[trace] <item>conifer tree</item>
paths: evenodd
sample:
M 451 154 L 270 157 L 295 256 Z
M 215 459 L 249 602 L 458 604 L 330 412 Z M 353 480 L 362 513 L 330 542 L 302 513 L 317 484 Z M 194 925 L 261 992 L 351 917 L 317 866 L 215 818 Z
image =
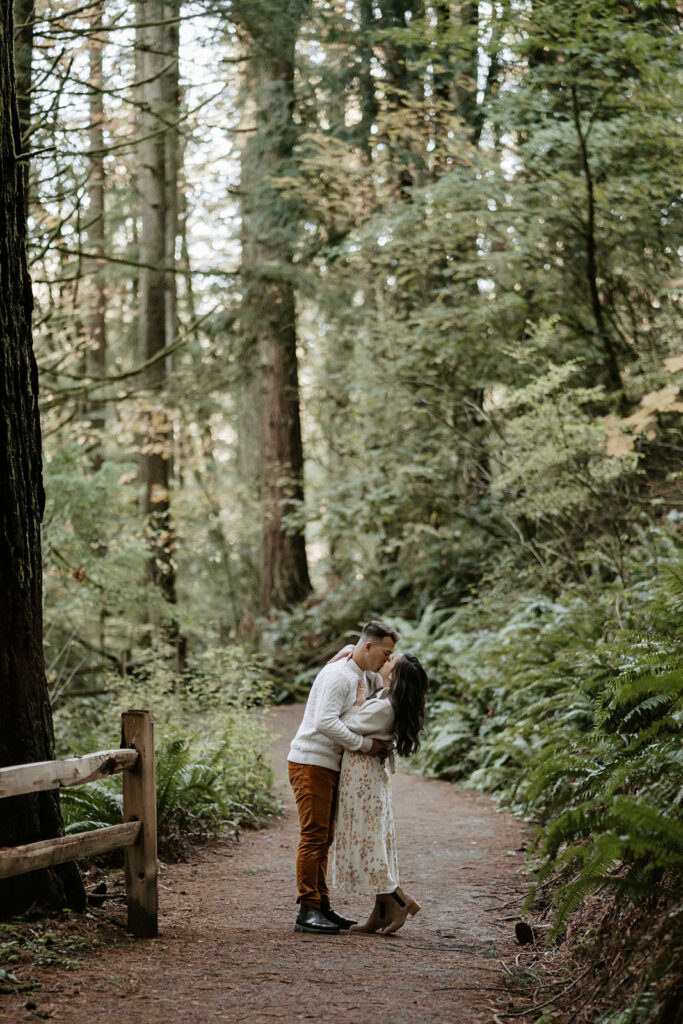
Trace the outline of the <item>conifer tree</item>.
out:
M 104 1 L 92 5 L 89 20 L 90 35 L 88 48 L 89 64 L 89 110 L 90 122 L 88 131 L 90 168 L 88 187 L 89 201 L 87 234 L 89 251 L 95 258 L 92 263 L 89 284 L 90 289 L 89 338 L 86 360 L 86 370 L 89 377 L 102 378 L 106 371 L 106 300 L 105 273 L 102 265 L 105 252 L 105 156 L 104 129 L 103 28 Z M 88 404 L 88 417 L 95 433 L 93 465 L 99 467 L 102 461 L 102 432 L 105 420 L 101 401 L 90 400 Z
M 247 57 L 245 100 L 252 122 L 242 154 L 241 208 L 243 245 L 241 275 L 243 300 L 240 314 L 247 352 L 254 353 L 260 382 L 260 446 L 262 527 L 261 581 L 260 608 L 285 607 L 303 599 L 311 589 L 303 529 L 287 521 L 299 512 L 303 499 L 303 452 L 299 403 L 296 315 L 293 256 L 297 219 L 296 205 L 279 191 L 276 179 L 290 169 L 297 131 L 294 119 L 295 47 L 301 22 L 309 6 L 309 0 L 282 0 L 278 2 L 234 3 L 233 16 L 240 30 Z
M 150 409 L 146 417 L 141 457 L 144 490 L 143 509 L 150 551 L 147 569 L 148 580 L 160 590 L 171 609 L 176 604 L 175 529 L 171 511 L 171 483 L 174 442 L 173 426 L 161 393 L 167 377 L 168 361 L 161 353 L 176 336 L 175 249 L 177 226 L 178 33 L 174 18 L 178 7 L 162 0 L 148 0 L 139 8 L 136 42 L 140 75 L 138 89 L 142 113 L 141 124 L 139 191 L 141 208 L 139 337 L 141 361 L 147 364 L 145 379 L 150 391 Z M 182 665 L 184 643 L 179 636 L 175 613 L 172 609 L 168 637 L 176 646 L 178 661 Z
M 0 298 L 0 568 L 0 766 L 48 760 L 53 757 L 53 731 L 42 644 L 42 586 L 40 526 L 44 505 L 37 369 L 32 344 L 31 322 L 32 296 L 26 256 L 25 194 L 23 168 L 16 155 L 21 152 L 20 127 L 17 111 L 13 63 L 11 4 L 0 6 L 0 221 L 0 273 L 3 283 Z M 84 906 L 84 891 L 74 863 L 0 882 L 0 909 L 3 915 L 16 913 L 35 903 L 55 909 Z M 4 801 L 0 821 L 0 846 L 11 846 L 52 838 L 63 833 L 58 793 L 50 791 Z

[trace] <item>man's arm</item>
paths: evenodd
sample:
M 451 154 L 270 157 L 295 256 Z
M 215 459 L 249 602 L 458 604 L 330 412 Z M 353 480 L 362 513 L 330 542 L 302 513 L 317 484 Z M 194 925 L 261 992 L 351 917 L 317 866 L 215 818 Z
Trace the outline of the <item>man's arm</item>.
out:
M 352 732 L 340 719 L 344 706 L 344 701 L 349 687 L 353 685 L 344 674 L 340 673 L 326 680 L 316 710 L 314 724 L 315 728 L 336 743 L 348 750 L 368 753 L 372 752 L 373 741 L 368 737 Z

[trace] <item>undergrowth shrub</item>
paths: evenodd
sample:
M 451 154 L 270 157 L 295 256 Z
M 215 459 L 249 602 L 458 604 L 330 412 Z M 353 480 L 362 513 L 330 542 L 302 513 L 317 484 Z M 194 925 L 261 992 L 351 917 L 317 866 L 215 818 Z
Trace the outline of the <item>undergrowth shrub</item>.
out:
M 119 741 L 111 739 L 120 711 L 132 706 L 145 706 L 152 711 L 155 727 L 156 786 L 158 839 L 161 856 L 172 858 L 184 855 L 189 840 L 198 840 L 212 834 L 260 825 L 280 810 L 272 791 L 274 776 L 268 757 L 270 737 L 260 708 L 270 702 L 270 686 L 259 664 L 237 650 L 207 652 L 195 665 L 190 678 L 178 681 L 164 664 L 155 665 L 143 680 L 109 680 L 116 696 L 117 713 L 104 712 L 101 705 L 82 709 L 81 727 L 71 708 L 59 709 L 55 715 L 58 749 L 65 754 L 116 746 Z M 122 821 L 121 776 L 117 776 L 84 786 L 69 788 L 61 792 L 62 809 L 67 833 L 92 829 Z
M 671 559 L 658 570 L 633 565 L 630 591 L 605 584 L 597 594 L 576 586 L 552 601 L 537 595 L 521 595 L 505 610 L 492 594 L 448 614 L 430 607 L 418 624 L 396 622 L 402 645 L 424 659 L 434 683 L 431 722 L 418 762 L 423 771 L 489 792 L 537 825 L 536 848 L 539 869 L 528 903 L 548 881 L 555 910 L 548 939 L 558 938 L 573 911 L 594 891 L 607 886 L 620 899 L 670 907 L 680 902 L 683 861 L 683 642 L 683 576 L 681 559 Z M 680 944 L 680 930 L 672 926 L 666 941 L 669 953 Z M 643 1008 L 650 998 L 644 994 L 637 1004 Z M 646 988 L 657 981 L 648 974 Z

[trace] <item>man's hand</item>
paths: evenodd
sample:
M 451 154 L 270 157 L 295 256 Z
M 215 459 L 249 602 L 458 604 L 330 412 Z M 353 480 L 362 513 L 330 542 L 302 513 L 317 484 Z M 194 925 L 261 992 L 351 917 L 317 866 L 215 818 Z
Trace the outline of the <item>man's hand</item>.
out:
M 368 753 L 371 756 L 377 756 L 381 758 L 386 758 L 390 752 L 390 747 L 382 741 L 373 738 L 371 747 Z

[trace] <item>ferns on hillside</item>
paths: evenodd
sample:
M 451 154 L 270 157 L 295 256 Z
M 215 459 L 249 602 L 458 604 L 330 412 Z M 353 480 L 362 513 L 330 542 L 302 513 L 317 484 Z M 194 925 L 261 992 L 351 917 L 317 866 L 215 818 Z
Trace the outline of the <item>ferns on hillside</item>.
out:
M 457 612 L 446 620 L 431 614 L 432 637 L 423 639 L 423 655 L 439 687 L 440 699 L 433 707 L 430 731 L 420 756 L 422 767 L 433 774 L 464 779 L 467 784 L 491 791 L 523 814 L 540 820 L 536 846 L 542 861 L 537 884 L 552 876 L 558 878 L 552 936 L 559 934 L 571 914 L 594 889 L 607 885 L 634 901 L 655 893 L 665 879 L 679 879 L 683 860 L 683 647 L 679 633 L 683 574 L 680 563 L 656 577 L 637 581 L 630 596 L 631 629 L 607 629 L 609 588 L 596 600 L 577 594 L 561 604 L 525 598 L 497 631 L 490 628 L 471 630 L 476 606 L 468 606 L 468 623 Z

